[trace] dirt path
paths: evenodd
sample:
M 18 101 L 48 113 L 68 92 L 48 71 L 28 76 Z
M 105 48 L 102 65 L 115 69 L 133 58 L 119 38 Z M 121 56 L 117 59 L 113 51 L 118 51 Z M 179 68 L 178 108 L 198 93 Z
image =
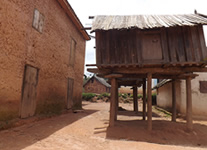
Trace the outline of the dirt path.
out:
M 189 132 L 185 131 L 185 125 L 181 120 L 177 123 L 173 123 L 169 121 L 169 118 L 160 117 L 160 115 L 156 113 L 153 114 L 153 132 L 147 132 L 146 129 L 147 121 L 141 121 L 141 112 L 138 115 L 130 111 L 125 111 L 119 112 L 118 120 L 115 127 L 111 128 L 108 127 L 109 103 L 94 103 L 84 102 L 84 112 L 78 113 L 70 113 L 48 119 L 27 124 L 23 126 L 3 131 L 0 132 L 0 150 L 18 150 L 22 149 L 27 150 L 106 150 L 133 150 L 137 149 L 144 150 L 164 150 L 169 149 L 178 150 L 185 150 L 207 149 L 207 121 L 198 121 L 194 123 L 194 132 Z M 122 107 L 129 110 L 133 108 L 131 104 L 121 104 Z

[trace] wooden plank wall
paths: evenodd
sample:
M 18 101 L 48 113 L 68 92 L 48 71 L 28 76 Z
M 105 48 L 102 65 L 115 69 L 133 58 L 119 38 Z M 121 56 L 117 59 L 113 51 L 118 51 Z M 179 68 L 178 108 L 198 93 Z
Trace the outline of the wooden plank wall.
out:
M 127 64 L 131 65 L 136 64 L 156 64 L 175 63 L 177 64 L 185 62 L 200 62 L 207 59 L 207 52 L 202 26 L 195 26 L 193 27 L 180 27 L 166 28 L 151 30 L 144 30 L 146 31 L 136 29 L 128 30 L 118 30 L 100 31 L 96 32 L 96 57 L 98 65 L 105 64 Z M 158 53 L 152 48 L 156 48 L 157 46 L 161 46 L 162 51 Z M 152 42 L 161 42 L 156 44 Z M 147 53 L 149 56 L 145 57 Z M 161 54 L 163 56 L 157 56 Z M 143 48 L 144 44 L 146 46 Z

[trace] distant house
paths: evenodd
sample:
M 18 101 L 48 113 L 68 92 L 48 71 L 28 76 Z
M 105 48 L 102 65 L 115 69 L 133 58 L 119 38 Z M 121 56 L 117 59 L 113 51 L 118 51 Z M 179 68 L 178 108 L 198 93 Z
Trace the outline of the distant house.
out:
M 95 75 L 93 76 L 85 83 L 83 87 L 84 87 L 84 92 L 87 93 L 99 93 L 97 94 L 106 93 L 110 93 L 111 85 L 107 83 L 105 79 L 98 77 Z
M 202 118 L 207 117 L 207 108 L 206 110 L 207 102 L 207 73 L 199 73 L 199 76 L 195 78 L 195 79 L 191 81 L 192 83 L 192 109 L 193 117 L 196 118 Z M 156 85 L 158 86 L 154 87 L 157 89 L 157 105 L 164 108 L 169 109 L 171 109 L 172 105 L 172 80 L 168 80 L 170 79 L 166 80 L 163 80 Z M 178 112 L 184 115 L 186 112 L 186 98 L 185 81 L 179 80 L 178 79 L 175 83 L 176 91 L 176 104 L 177 112 Z
M 4 0 L 0 2 L 0 23 L 1 28 L 0 31 L 1 38 L 0 47 L 1 47 L 0 60 L 0 121 L 16 118 L 18 117 L 25 118 L 41 113 L 47 113 L 61 111 L 64 109 L 71 109 L 72 107 L 81 108 L 82 80 L 84 67 L 85 49 L 85 42 L 91 38 L 84 29 L 83 31 L 83 26 L 70 5 L 67 0 L 34 0 L 30 1 L 26 0 L 16 1 Z

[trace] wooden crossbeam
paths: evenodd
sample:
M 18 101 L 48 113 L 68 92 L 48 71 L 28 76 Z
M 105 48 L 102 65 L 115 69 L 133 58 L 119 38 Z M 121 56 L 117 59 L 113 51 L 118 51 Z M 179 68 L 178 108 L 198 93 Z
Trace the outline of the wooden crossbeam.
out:
M 101 68 L 103 69 L 93 68 L 88 69 L 86 70 L 93 73 L 104 74 L 106 75 L 111 73 L 118 74 L 137 74 L 137 75 L 150 73 L 153 74 L 171 74 L 169 75 L 182 74 L 192 72 L 207 72 L 207 68 L 195 67 L 178 67 L 160 68 L 161 67 L 148 68 L 144 67 L 146 68 L 119 68 L 107 69 Z

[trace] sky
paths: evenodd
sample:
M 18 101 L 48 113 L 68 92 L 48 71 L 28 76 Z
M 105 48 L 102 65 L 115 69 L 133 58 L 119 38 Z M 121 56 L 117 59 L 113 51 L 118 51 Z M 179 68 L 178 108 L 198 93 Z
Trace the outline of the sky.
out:
M 130 15 L 151 14 L 187 14 L 191 13 L 190 14 L 194 13 L 195 8 L 196 9 L 198 13 L 206 14 L 207 16 L 207 0 L 102 0 L 68 0 L 68 1 L 74 10 L 84 27 L 88 27 L 92 25 L 92 20 L 87 18 L 90 16 L 101 15 Z M 95 56 L 95 48 L 94 50 L 95 43 L 95 39 L 92 38 L 91 40 L 86 43 L 86 51 L 85 64 L 94 64 L 96 63 Z M 92 73 L 87 72 L 85 67 L 84 73 L 88 76 Z M 204 28 L 204 32 L 207 36 L 207 28 Z

